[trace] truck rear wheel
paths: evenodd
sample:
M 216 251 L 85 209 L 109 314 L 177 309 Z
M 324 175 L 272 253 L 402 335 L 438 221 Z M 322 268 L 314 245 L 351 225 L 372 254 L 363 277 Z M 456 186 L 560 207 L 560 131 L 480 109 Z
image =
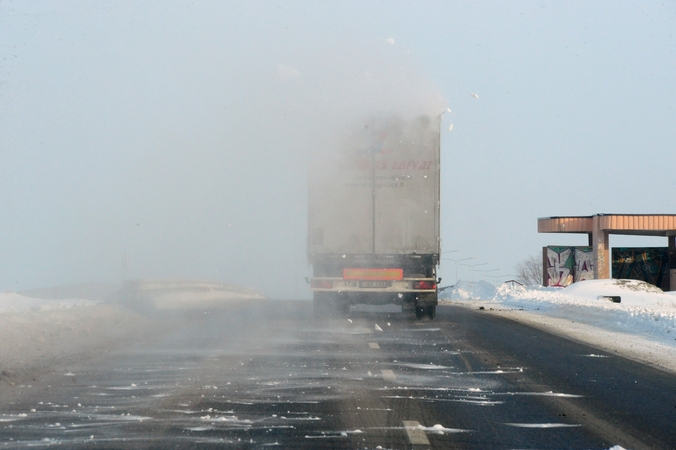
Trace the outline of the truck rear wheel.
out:
M 432 305 L 433 306 L 416 306 L 415 310 L 415 314 L 417 319 L 421 319 L 427 315 L 430 319 L 434 319 L 436 315 L 436 306 Z
M 422 319 L 425 314 L 425 310 L 426 308 L 422 306 L 416 306 L 415 311 L 416 320 L 417 319 Z

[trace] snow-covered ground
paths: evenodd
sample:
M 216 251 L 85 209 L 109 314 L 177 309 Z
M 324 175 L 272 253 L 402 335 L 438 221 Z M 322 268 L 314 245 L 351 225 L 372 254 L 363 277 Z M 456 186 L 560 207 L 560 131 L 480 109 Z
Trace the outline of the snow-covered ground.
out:
M 152 321 L 141 315 L 119 306 L 86 299 L 39 299 L 28 297 L 12 292 L 0 293 L 0 393 L 3 387 L 18 385 L 35 378 L 41 371 L 50 370 L 55 365 L 66 364 L 77 355 L 95 354 L 115 347 L 121 343 L 139 339 Z
M 5 384 L 12 385 L 33 377 L 34 372 L 49 368 L 52 364 L 65 364 L 69 358 L 89 352 L 96 353 L 156 335 L 173 322 L 165 316 L 170 310 L 175 316 L 174 321 L 179 321 L 183 312 L 198 309 L 208 309 L 240 301 L 263 300 L 263 296 L 249 289 L 223 284 L 198 281 L 156 281 L 136 282 L 121 286 L 98 284 L 72 285 L 18 292 L 0 292 L 0 388 Z M 164 313 L 163 320 L 158 320 L 154 312 Z
M 5 292 L 0 294 L 0 313 L 4 316 L 10 313 L 18 313 L 48 311 L 58 309 L 68 309 L 77 306 L 91 306 L 100 303 L 100 301 L 81 299 L 44 299 L 28 297 L 14 292 Z
M 667 370 L 676 371 L 676 293 L 666 293 L 652 285 L 634 280 L 590 280 L 576 283 L 566 288 L 527 287 L 508 283 L 496 287 L 484 281 L 474 282 L 461 281 L 454 286 L 441 290 L 439 302 L 457 304 L 501 315 L 533 325 L 551 332 L 594 345 L 607 351 L 620 353 L 633 359 L 640 360 Z

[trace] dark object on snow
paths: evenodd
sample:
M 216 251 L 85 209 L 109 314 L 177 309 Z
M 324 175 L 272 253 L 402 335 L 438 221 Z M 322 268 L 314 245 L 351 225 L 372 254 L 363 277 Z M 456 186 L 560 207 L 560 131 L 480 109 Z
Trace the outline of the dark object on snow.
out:
M 621 296 L 598 296 L 597 299 L 609 300 L 614 303 L 620 303 L 621 301 Z
M 484 306 L 480 306 L 479 309 L 480 310 L 485 310 L 485 307 Z

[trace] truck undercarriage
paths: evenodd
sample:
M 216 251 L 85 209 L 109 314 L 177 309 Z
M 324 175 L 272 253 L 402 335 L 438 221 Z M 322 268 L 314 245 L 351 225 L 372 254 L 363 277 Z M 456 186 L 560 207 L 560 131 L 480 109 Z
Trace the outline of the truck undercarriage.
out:
M 348 314 L 352 305 L 361 304 L 393 304 L 401 306 L 403 312 L 415 313 L 417 319 L 427 315 L 434 319 L 437 303 L 437 284 L 436 271 L 437 255 L 323 255 L 313 260 L 314 276 L 310 281 L 313 296 L 315 315 L 322 316 L 344 317 Z

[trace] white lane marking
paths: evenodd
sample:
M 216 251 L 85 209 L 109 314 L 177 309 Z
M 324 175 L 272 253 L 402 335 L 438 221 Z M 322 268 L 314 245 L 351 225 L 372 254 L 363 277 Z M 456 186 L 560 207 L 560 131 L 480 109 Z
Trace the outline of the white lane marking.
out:
M 409 440 L 412 445 L 431 445 L 425 433 L 423 428 L 418 421 L 402 421 Z
M 370 342 L 369 345 L 370 348 L 373 349 L 380 349 L 379 345 L 377 344 L 379 343 Z
M 396 381 L 396 377 L 393 371 L 391 370 L 382 369 L 381 372 L 382 376 L 385 381 Z

